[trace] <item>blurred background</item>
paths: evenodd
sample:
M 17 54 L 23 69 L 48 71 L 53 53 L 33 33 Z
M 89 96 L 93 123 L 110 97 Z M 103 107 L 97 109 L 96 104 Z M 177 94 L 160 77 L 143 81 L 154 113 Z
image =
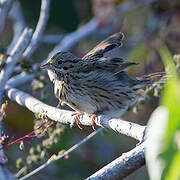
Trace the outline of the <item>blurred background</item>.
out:
M 129 72 L 132 76 L 140 76 L 147 73 L 155 72 L 164 70 L 163 65 L 157 50 L 164 43 L 167 45 L 173 54 L 178 54 L 180 46 L 179 42 L 180 38 L 180 1 L 176 0 L 161 0 L 147 1 L 147 4 L 142 1 L 124 0 L 93 0 L 89 1 L 79 0 L 52 0 L 50 8 L 50 17 L 45 31 L 45 35 L 53 34 L 63 38 L 69 33 L 75 31 L 94 18 L 100 19 L 100 25 L 99 30 L 92 35 L 82 40 L 74 47 L 70 51 L 81 58 L 84 55 L 101 41 L 109 35 L 120 31 L 125 34 L 124 45 L 110 53 L 106 56 L 115 56 L 122 57 L 129 61 L 138 62 L 137 66 L 130 69 Z M 29 179 L 61 179 L 68 180 L 83 179 L 89 176 L 122 154 L 134 148 L 137 142 L 131 138 L 116 133 L 111 131 L 107 131 L 98 135 L 74 152 L 66 159 L 62 159 L 51 165 L 47 168 Z M 4 121 L 5 125 L 4 131 L 11 137 L 11 140 L 18 138 L 33 130 L 34 122 L 37 120 L 33 114 L 25 108 L 9 101 L 7 112 L 7 116 Z M 91 127 L 83 127 L 83 130 L 66 126 L 61 126 L 62 132 L 57 141 L 51 148 L 47 148 L 45 158 L 51 157 L 51 155 L 64 149 L 66 150 L 81 140 L 93 131 Z M 58 100 L 54 97 L 53 90 L 53 85 L 49 80 L 47 75 L 42 75 L 41 81 L 37 78 L 37 82 L 32 82 L 31 86 L 25 85 L 21 88 L 44 102 L 53 106 L 57 106 Z M 46 136 L 40 138 L 36 138 L 24 144 L 24 150 L 19 150 L 19 144 L 11 146 L 5 149 L 5 153 L 8 159 L 8 167 L 14 174 L 18 171 L 15 167 L 17 158 L 22 157 L 23 161 L 27 161 L 27 157 L 32 146 L 36 147 L 37 145 L 42 143 L 42 139 L 45 140 Z M 136 114 L 132 111 L 128 112 L 123 118 L 129 121 L 137 123 L 142 125 L 146 125 L 150 115 L 157 106 L 159 102 L 159 97 L 154 96 L 154 92 L 150 92 L 149 97 L 151 97 L 147 103 L 136 108 Z M 41 3 L 41 0 L 19 0 L 27 25 L 34 29 L 38 21 Z M 32 64 L 41 62 L 47 57 L 49 53 L 58 42 L 50 43 L 42 40 L 40 45 L 31 58 L 23 61 L 31 66 Z M 13 38 L 12 21 L 10 18 L 6 23 L 4 30 L 0 37 L 0 44 L 6 48 Z M 145 166 L 124 179 L 131 180 L 149 179 Z M 30 165 L 31 169 L 37 167 L 40 163 L 36 162 Z M 62 108 L 68 109 L 67 106 Z

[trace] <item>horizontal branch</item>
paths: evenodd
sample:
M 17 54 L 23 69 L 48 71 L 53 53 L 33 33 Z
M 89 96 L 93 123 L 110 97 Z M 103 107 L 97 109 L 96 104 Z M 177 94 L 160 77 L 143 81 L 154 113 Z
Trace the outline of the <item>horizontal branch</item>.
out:
M 145 153 L 144 155 L 145 147 L 145 142 L 126 153 L 124 153 L 118 158 L 113 161 L 86 179 L 87 180 L 100 180 L 98 179 L 105 180 L 117 180 L 122 179 L 141 167 L 145 164 Z
M 43 35 L 41 39 L 40 38 L 40 43 L 55 44 L 59 43 L 65 36 L 65 34 L 46 34 L 48 35 Z
M 6 87 L 6 94 L 11 100 L 15 101 L 19 104 L 26 107 L 31 111 L 37 115 L 42 117 L 46 115 L 47 116 L 52 120 L 60 122 L 60 123 L 73 125 L 75 122 L 75 118 L 71 115 L 75 112 L 72 111 L 62 110 L 59 109 L 46 104 L 38 100 L 30 95 L 19 90 L 14 88 Z M 98 116 L 97 120 L 95 121 L 97 125 L 106 128 L 113 130 L 117 132 L 131 137 L 139 141 L 142 141 L 145 131 L 146 127 L 120 119 L 112 119 L 108 117 L 104 116 Z M 87 126 L 91 126 L 91 119 L 87 116 L 89 115 L 84 115 L 80 120 L 80 124 Z
M 68 50 L 78 42 L 85 38 L 86 37 L 92 34 L 96 31 L 97 31 L 97 30 L 99 26 L 99 21 L 96 19 L 94 18 L 86 24 L 80 27 L 80 28 L 73 32 L 65 36 L 59 44 L 55 46 L 55 48 L 50 52 L 49 57 L 50 57 L 56 53 L 60 51 L 66 51 Z
M 21 85 L 32 81 L 35 76 L 34 74 L 27 74 L 24 72 L 23 72 L 19 74 L 14 76 L 7 81 L 6 86 L 9 87 L 16 87 Z

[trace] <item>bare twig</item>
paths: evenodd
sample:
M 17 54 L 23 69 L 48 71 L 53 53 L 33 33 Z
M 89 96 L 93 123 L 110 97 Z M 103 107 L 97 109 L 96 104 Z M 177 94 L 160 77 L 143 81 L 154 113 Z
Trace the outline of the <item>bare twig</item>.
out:
M 95 18 L 88 23 L 77 30 L 76 31 L 65 36 L 59 45 L 56 46 L 54 50 L 53 50 L 49 53 L 49 57 L 55 53 L 55 51 L 59 51 L 58 48 L 62 48 L 60 50 L 66 51 L 70 49 L 70 48 L 81 40 L 89 35 L 95 31 L 98 26 L 98 22 Z M 24 74 L 23 73 L 22 78 L 18 77 L 18 79 L 12 83 L 18 83 L 19 80 L 21 85 L 22 81 L 25 83 L 34 77 L 34 75 L 32 74 L 27 76 L 30 76 L 26 78 L 26 75 Z M 44 62 L 43 60 L 42 64 Z
M 28 174 L 25 176 L 19 179 L 22 180 L 26 179 L 33 175 L 37 173 L 41 170 L 48 166 L 50 164 L 64 157 L 74 151 L 89 140 L 103 130 L 102 129 L 101 127 L 100 129 L 99 129 L 96 131 L 95 131 L 79 142 L 66 151 L 62 153 L 61 153 L 58 155 L 54 155 L 45 163 L 36 169 L 32 171 Z
M 43 35 L 41 39 L 40 40 L 41 43 L 54 44 L 56 44 L 60 42 L 65 36 L 65 34 L 55 35 L 51 34 L 49 35 Z
M 122 179 L 141 167 L 145 164 L 145 156 L 144 152 L 145 148 L 145 142 L 140 145 L 136 147 L 130 151 L 126 153 L 123 153 L 122 156 L 121 156 L 110 163 L 86 179 L 87 180 L 97 180 L 101 179 L 102 180 L 117 180 Z
M 82 26 L 74 32 L 71 33 L 64 37 L 62 41 L 50 52 L 49 57 L 53 55 L 59 51 L 66 51 L 68 50 L 78 42 L 97 31 L 97 30 L 99 26 L 99 22 L 98 20 L 94 18 L 95 19 L 93 19 L 83 26 Z
M 5 157 L 4 153 L 2 149 L 2 145 L 0 143 L 0 164 L 5 164 L 6 160 L 5 162 Z M 0 122 L 0 140 L 2 137 L 2 122 Z M 1 166 L 0 165 L 0 167 L 1 167 Z
M 23 14 L 20 4 L 18 1 L 15 1 L 13 4 L 13 6 L 9 14 L 9 16 L 13 21 L 13 32 L 14 30 L 13 35 L 14 33 L 13 38 L 13 39 L 8 47 L 7 54 L 10 54 L 11 51 L 16 44 L 20 36 L 21 36 L 24 29 L 26 25 L 26 24 Z
M 13 49 L 12 50 L 9 57 L 7 59 L 7 63 L 4 70 L 2 70 L 0 74 L 1 78 L 0 89 L 0 102 L 1 102 L 3 91 L 4 93 L 4 88 L 6 83 L 13 71 L 14 66 L 15 66 L 23 52 L 29 43 L 32 34 L 32 30 L 27 28 L 26 28 L 23 33 L 21 37 L 19 39 L 17 43 Z
M 7 16 L 12 4 L 13 0 L 1 0 L 0 3 L 0 34 L 3 30 L 4 26 Z
M 14 180 L 14 177 L 13 176 L 5 166 L 4 164 L 6 163 L 6 158 L 4 154 L 4 152 L 2 148 L 2 146 L 0 143 L 0 179 L 5 180 Z M 0 140 L 2 137 L 2 122 L 0 122 Z
M 51 0 L 41 0 L 41 10 L 39 20 L 37 25 L 36 28 L 35 32 L 33 34 L 31 42 L 26 50 L 23 54 L 24 59 L 25 58 L 29 58 L 31 56 L 38 46 L 40 40 L 44 31 L 49 17 L 50 1 Z
M 34 77 L 34 74 L 28 74 L 28 75 L 24 72 L 22 72 L 22 73 L 15 76 L 14 76 L 7 81 L 6 85 L 10 87 L 16 87 L 28 82 L 32 81 Z
M 7 180 L 5 179 L 9 180 L 13 180 L 14 178 L 7 168 L 6 168 L 4 164 L 6 163 L 6 158 L 4 154 L 4 152 L 2 148 L 2 146 L 0 143 L 0 179 Z M 2 134 L 1 136 L 2 132 L 2 122 L 0 122 L 0 140 L 2 136 Z

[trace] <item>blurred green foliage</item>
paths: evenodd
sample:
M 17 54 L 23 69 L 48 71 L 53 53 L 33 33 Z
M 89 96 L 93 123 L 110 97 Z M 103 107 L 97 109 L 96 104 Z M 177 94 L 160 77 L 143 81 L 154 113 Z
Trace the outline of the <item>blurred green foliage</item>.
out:
M 146 160 L 150 177 L 150 179 L 155 180 L 176 180 L 180 179 L 180 168 L 179 164 L 180 160 L 180 81 L 174 61 L 174 60 L 170 52 L 166 46 L 161 46 L 159 50 L 160 55 L 165 65 L 166 72 L 167 76 L 167 81 L 164 87 L 161 99 L 161 104 L 152 114 L 148 123 L 146 151 Z
M 179 148 L 180 142 L 180 80 L 177 75 L 175 66 L 173 62 L 173 59 L 170 53 L 167 48 L 163 47 L 160 51 L 160 53 L 166 67 L 166 70 L 172 77 L 169 78 L 166 85 L 165 86 L 164 90 L 161 104 L 166 107 L 168 108 L 169 115 L 168 120 L 167 126 L 165 130 L 164 136 L 162 144 L 162 149 L 160 153 L 160 159 L 161 157 L 164 161 L 164 166 L 161 178 L 167 180 L 180 179 L 180 146 Z

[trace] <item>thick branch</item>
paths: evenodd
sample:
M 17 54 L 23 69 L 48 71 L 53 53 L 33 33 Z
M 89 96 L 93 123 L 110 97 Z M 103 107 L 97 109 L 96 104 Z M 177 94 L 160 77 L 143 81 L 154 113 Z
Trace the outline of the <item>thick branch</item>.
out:
M 23 54 L 23 57 L 28 58 L 31 56 L 38 46 L 40 40 L 42 36 L 44 31 L 49 17 L 50 1 L 51 0 L 41 0 L 41 8 L 39 20 L 37 25 L 36 28 L 35 32 L 33 34 L 31 42 L 26 50 Z
M 110 163 L 86 179 L 87 180 L 100 180 L 98 179 L 105 180 L 117 180 L 122 179 L 141 167 L 145 164 L 145 157 L 144 153 L 145 147 L 145 142 L 140 145 L 136 147 L 130 151 L 126 153 L 123 153 L 122 156 L 121 156 Z
M 130 122 L 120 119 L 114 118 L 110 118 L 105 116 L 101 116 L 97 118 L 96 124 L 99 126 L 110 129 L 114 131 L 131 137 L 142 142 L 144 139 L 145 134 L 146 130 L 146 126 L 142 126 L 135 123 Z
M 6 94 L 11 100 L 15 101 L 19 104 L 26 107 L 31 111 L 36 114 L 40 116 L 46 115 L 52 120 L 60 122 L 64 124 L 70 124 L 72 125 L 75 121 L 74 117 L 71 115 L 75 112 L 64 110 L 60 110 L 54 107 L 48 105 L 38 100 L 30 95 L 19 90 L 14 88 L 10 88 L 6 87 Z M 96 122 L 97 125 L 106 128 L 113 130 L 119 133 L 124 134 L 140 141 L 142 141 L 144 134 L 146 128 L 137 124 L 126 121 L 119 119 L 110 119 L 109 117 L 103 116 L 98 116 L 98 120 Z M 91 126 L 91 119 L 86 115 L 84 115 L 80 120 L 80 124 L 87 126 Z

